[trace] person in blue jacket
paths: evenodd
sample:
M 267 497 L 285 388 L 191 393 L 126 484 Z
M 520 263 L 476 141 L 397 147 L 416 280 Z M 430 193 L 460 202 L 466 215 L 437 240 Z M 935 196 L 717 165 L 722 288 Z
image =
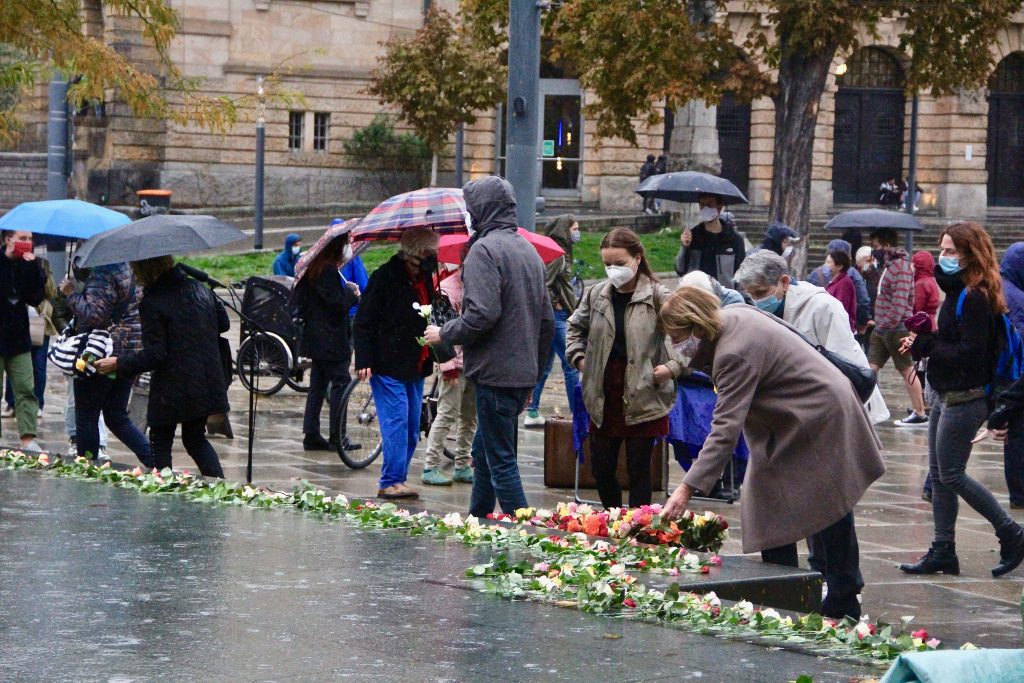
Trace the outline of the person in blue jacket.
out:
M 301 236 L 295 233 L 291 233 L 286 237 L 283 250 L 278 254 L 273 263 L 273 275 L 295 277 L 295 266 L 300 259 Z
M 368 274 L 364 264 L 361 260 L 360 256 L 356 255 L 341 268 L 341 276 L 344 281 L 353 283 L 358 286 L 360 291 L 364 291 L 368 282 Z M 358 303 L 349 310 L 349 318 L 354 318 L 358 309 Z

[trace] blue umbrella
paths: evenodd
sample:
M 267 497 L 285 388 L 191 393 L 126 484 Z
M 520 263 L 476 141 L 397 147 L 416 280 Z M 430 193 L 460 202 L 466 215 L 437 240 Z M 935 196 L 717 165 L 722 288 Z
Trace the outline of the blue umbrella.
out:
M 131 222 L 129 217 L 121 213 L 93 204 L 78 200 L 50 200 L 44 201 L 22 203 L 0 218 L 0 229 L 15 231 L 29 231 L 35 234 L 61 237 L 71 239 L 85 239 Z

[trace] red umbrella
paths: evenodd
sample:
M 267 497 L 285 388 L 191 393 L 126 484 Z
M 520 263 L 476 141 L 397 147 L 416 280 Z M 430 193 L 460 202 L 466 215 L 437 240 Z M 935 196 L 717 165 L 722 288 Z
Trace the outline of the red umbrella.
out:
M 470 238 L 465 234 L 449 234 L 440 236 L 438 261 L 442 263 L 456 264 L 461 263 L 464 250 Z M 535 248 L 545 264 L 549 263 L 564 255 L 566 251 L 549 237 L 531 232 L 522 228 L 518 228 L 518 233 L 526 239 Z

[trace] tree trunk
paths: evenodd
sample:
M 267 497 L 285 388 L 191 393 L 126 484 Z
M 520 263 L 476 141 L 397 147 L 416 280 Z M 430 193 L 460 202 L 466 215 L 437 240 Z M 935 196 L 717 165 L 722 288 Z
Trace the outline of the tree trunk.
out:
M 784 39 L 782 45 L 783 57 L 779 65 L 778 92 L 773 98 L 775 109 L 775 128 L 773 169 L 770 204 L 770 220 L 783 222 L 798 231 L 803 238 L 797 244 L 792 264 L 795 272 L 802 273 L 806 259 L 809 226 L 811 179 L 813 164 L 813 151 L 820 100 L 823 95 L 830 66 L 836 51 L 836 46 L 828 46 L 819 53 L 811 55 L 787 53 Z
M 435 187 L 437 183 L 438 161 L 438 156 L 439 156 L 436 152 L 432 154 L 430 181 L 429 187 Z

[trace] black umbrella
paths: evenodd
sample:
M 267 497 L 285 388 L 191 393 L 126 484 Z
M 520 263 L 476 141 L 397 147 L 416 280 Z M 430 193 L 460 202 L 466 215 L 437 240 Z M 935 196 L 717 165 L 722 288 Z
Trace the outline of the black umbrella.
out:
M 849 229 L 890 229 L 912 231 L 921 231 L 925 228 L 913 215 L 906 212 L 872 208 L 847 211 L 834 217 L 825 225 L 826 229 L 844 230 Z
M 697 202 L 701 195 L 716 195 L 724 204 L 749 203 L 744 194 L 729 180 L 708 174 L 694 171 L 684 171 L 657 175 L 648 178 L 634 191 L 642 196 L 669 200 L 684 203 Z
M 183 254 L 215 248 L 245 239 L 246 235 L 236 228 L 208 215 L 160 214 L 144 218 L 126 225 L 90 238 L 76 251 L 75 262 L 78 267 L 92 267 L 116 263 L 136 261 L 162 256 Z

